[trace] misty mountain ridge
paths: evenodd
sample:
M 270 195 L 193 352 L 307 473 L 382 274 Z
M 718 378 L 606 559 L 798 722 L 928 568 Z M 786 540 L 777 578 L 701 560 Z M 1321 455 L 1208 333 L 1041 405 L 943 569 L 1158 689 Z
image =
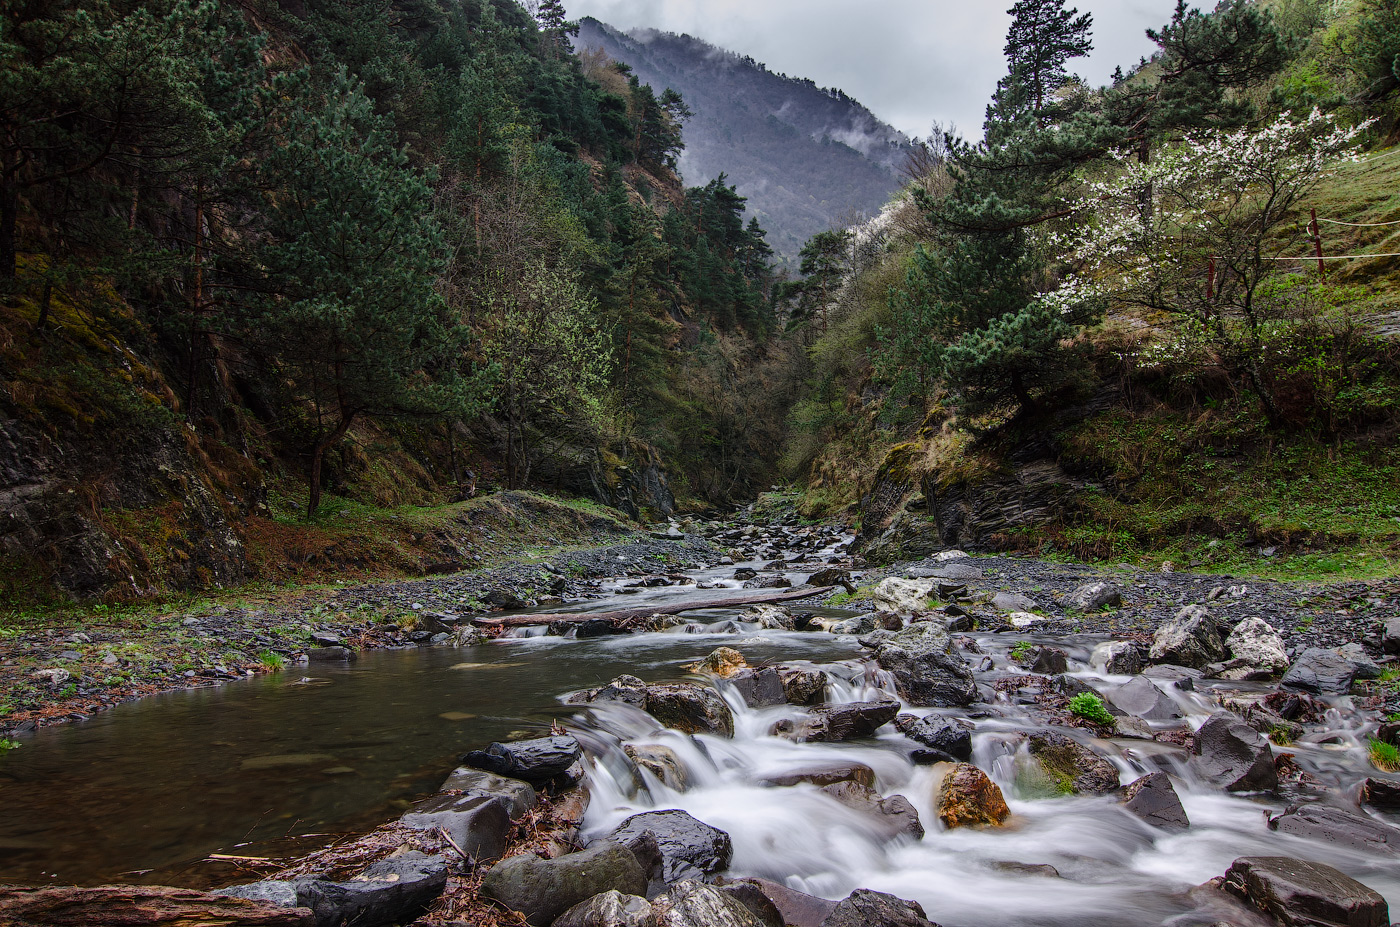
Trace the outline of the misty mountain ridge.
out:
M 693 37 L 649 29 L 621 31 L 590 17 L 582 19 L 575 47 L 582 56 L 598 50 L 630 67 L 639 80 L 660 92 L 669 87 L 681 94 L 694 115 L 684 126 L 685 149 L 678 166 L 687 185 L 702 185 L 724 173 L 768 232 L 768 240 L 780 257 L 795 265 L 798 251 L 811 235 L 877 213 L 901 184 L 897 173 L 911 147 L 910 140 L 839 89 L 818 87 L 814 81 L 770 71 L 763 63 Z

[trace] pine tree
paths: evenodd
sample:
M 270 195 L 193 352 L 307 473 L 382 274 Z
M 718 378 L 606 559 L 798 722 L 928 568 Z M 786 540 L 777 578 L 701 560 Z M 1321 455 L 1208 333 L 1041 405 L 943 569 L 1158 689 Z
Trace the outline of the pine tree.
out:
M 1039 120 L 1046 109 L 1046 101 L 1070 79 L 1065 65 L 1072 59 L 1087 55 L 1092 49 L 1091 32 L 1092 14 L 1080 14 L 1076 8 L 1066 9 L 1065 0 L 1018 0 L 1009 11 L 1013 18 L 1004 49 L 1010 68 L 1009 78 L 1021 81 L 1025 86 L 1032 111 Z

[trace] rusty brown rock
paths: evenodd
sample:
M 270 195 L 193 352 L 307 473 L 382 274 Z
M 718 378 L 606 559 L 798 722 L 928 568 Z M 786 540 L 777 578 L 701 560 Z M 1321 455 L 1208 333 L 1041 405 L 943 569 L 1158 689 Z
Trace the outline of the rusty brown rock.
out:
M 937 793 L 937 813 L 940 821 L 948 828 L 968 826 L 1000 826 L 1011 814 L 999 787 L 979 768 L 967 763 L 958 763 L 942 780 Z

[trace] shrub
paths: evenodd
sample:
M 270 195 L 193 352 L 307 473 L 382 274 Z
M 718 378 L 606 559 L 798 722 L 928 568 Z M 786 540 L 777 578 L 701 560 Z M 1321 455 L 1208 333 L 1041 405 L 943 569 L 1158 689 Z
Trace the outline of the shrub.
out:
M 1080 693 L 1072 698 L 1069 703 L 1069 710 L 1073 715 L 1098 724 L 1109 725 L 1113 724 L 1113 718 L 1109 713 L 1099 697 L 1090 693 Z

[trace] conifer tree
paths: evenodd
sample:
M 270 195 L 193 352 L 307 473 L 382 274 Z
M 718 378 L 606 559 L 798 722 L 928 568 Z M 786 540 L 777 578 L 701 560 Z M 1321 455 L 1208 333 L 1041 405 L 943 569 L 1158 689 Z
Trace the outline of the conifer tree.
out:
M 1039 119 L 1045 110 L 1047 99 L 1070 79 L 1065 65 L 1071 60 L 1088 54 L 1092 49 L 1092 14 L 1080 14 L 1076 8 L 1066 8 L 1065 0 L 1018 0 L 1009 11 L 1013 18 L 1004 49 L 1010 67 L 1009 79 L 1020 80 L 1025 86 L 1031 108 Z

